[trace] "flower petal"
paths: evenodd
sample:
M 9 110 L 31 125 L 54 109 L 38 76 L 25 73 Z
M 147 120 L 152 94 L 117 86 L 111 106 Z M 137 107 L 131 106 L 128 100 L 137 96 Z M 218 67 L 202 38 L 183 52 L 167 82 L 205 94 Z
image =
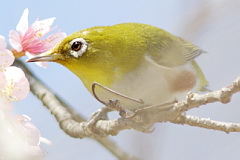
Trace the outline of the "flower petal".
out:
M 25 133 L 25 136 L 26 134 L 28 144 L 35 146 L 39 145 L 40 143 L 40 133 L 38 129 L 31 123 L 27 122 L 24 122 L 22 123 L 23 127 L 24 128 L 22 128 Z
M 44 143 L 48 145 L 52 145 L 52 143 L 49 139 L 42 137 L 40 137 L 40 142 L 43 143 Z
M 10 102 L 5 98 L 0 96 L 0 111 L 8 112 L 12 110 L 13 110 L 13 104 Z
M 5 41 L 5 38 L 4 37 L 0 35 L 0 71 L 1 71 L 5 68 L 10 66 L 13 62 L 15 58 L 14 57 L 11 51 L 10 51 L 6 49 L 7 45 Z
M 44 20 L 39 21 L 35 21 L 32 25 L 31 28 L 34 28 L 32 29 L 36 32 L 36 36 L 38 36 L 40 38 L 41 37 L 50 31 L 50 28 L 56 18 L 54 16 L 53 18 L 49 18 Z
M 0 70 L 4 70 L 4 68 L 6 68 L 13 64 L 13 63 L 15 59 L 15 58 L 12 53 L 12 52 L 6 49 L 5 50 L 1 50 L 0 53 Z
M 24 72 L 19 68 L 12 66 L 7 68 L 6 68 L 5 72 L 4 70 L 5 76 L 9 84 L 7 85 L 13 85 L 12 88 L 11 95 L 8 95 L 13 97 L 17 100 L 21 100 L 27 97 L 28 94 L 30 89 L 28 80 L 27 79 L 25 76 Z
M 28 8 L 26 8 L 23 13 L 16 28 L 16 30 L 21 34 L 19 35 L 24 35 L 28 29 L 28 16 L 29 12 Z
M 4 72 L 1 71 L 0 74 L 0 92 L 2 90 L 7 86 L 7 82 Z
M 25 77 L 25 75 L 23 71 L 19 68 L 14 66 L 13 66 L 6 68 L 6 70 L 4 72 L 5 76 L 7 80 L 8 81 L 13 80 L 13 82 L 17 82 L 23 77 Z
M 9 33 L 9 42 L 14 49 L 18 52 L 21 52 L 23 49 L 21 42 L 20 35 L 15 30 L 11 30 Z
M 4 38 L 1 34 L 0 36 L 0 51 L 3 50 L 5 50 L 7 46 L 6 42 L 5 41 L 5 36 Z
M 67 34 L 63 32 L 58 32 L 54 34 L 53 34 L 46 38 L 46 39 L 49 43 L 49 47 L 50 47 L 48 50 L 52 49 L 54 46 L 68 36 L 67 35 Z
M 30 90 L 29 85 L 29 83 L 26 77 L 22 77 L 14 86 L 13 92 L 12 94 L 18 99 L 16 100 L 21 100 L 26 98 L 27 97 Z

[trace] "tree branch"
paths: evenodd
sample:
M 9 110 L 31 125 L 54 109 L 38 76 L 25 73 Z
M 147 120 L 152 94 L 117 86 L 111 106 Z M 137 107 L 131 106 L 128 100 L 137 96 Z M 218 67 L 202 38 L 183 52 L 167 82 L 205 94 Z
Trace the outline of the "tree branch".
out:
M 223 131 L 227 133 L 232 132 L 240 132 L 240 124 L 238 123 L 231 123 L 223 122 L 212 120 L 208 118 L 202 118 L 194 116 L 188 115 L 182 115 L 182 117 L 181 117 L 176 121 L 173 123 L 186 124 L 192 126 L 200 127 L 203 128 L 216 130 Z
M 238 92 L 240 92 L 240 77 L 238 77 L 230 86 L 222 88 L 222 89 L 208 93 L 203 95 L 199 95 L 195 93 L 189 93 L 187 97 L 187 100 L 176 104 L 176 110 L 178 110 L 182 112 L 187 111 L 193 108 L 197 108 L 198 107 L 209 103 L 220 102 L 225 104 L 226 103 L 230 102 L 231 100 L 232 95 Z

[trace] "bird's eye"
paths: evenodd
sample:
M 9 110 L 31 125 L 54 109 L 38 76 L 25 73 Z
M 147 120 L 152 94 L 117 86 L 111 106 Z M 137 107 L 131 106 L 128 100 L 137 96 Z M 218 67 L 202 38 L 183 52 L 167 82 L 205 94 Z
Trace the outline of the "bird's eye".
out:
M 86 41 L 82 38 L 76 38 L 69 42 L 69 47 L 71 48 L 70 51 L 70 55 L 74 56 L 76 58 L 80 57 L 87 51 L 88 45 L 87 41 Z
M 82 42 L 78 41 L 75 41 L 72 45 L 71 47 L 73 49 L 71 50 L 78 51 L 80 50 L 82 46 Z

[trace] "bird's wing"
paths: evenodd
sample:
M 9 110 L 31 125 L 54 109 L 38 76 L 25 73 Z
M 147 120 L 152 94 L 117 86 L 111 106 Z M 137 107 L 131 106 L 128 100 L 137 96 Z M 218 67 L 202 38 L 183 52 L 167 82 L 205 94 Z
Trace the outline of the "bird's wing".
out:
M 194 45 L 190 42 L 183 39 L 179 37 L 175 37 L 175 38 L 168 41 L 169 42 L 164 42 L 167 44 L 162 44 L 162 42 L 159 42 L 160 46 L 158 49 L 159 50 L 156 50 L 147 55 L 149 57 L 158 64 L 162 66 L 169 67 L 175 67 L 183 65 L 190 61 L 194 60 L 196 57 L 205 52 L 205 51 Z
M 155 54 L 157 53 L 148 54 L 145 58 L 147 61 L 152 63 L 153 64 L 157 65 L 161 68 L 165 68 L 164 71 L 169 72 L 172 70 L 172 67 L 177 67 L 185 64 L 190 61 L 190 63 L 195 70 L 198 77 L 199 77 L 200 81 L 200 85 L 199 89 L 202 90 L 208 85 L 208 83 L 203 73 L 200 68 L 194 60 L 195 58 L 203 53 L 207 53 L 205 51 L 194 45 L 190 42 L 178 37 L 175 37 L 178 39 L 176 39 L 170 44 L 169 44 L 165 46 L 169 46 L 163 50 L 160 50 L 160 53 Z

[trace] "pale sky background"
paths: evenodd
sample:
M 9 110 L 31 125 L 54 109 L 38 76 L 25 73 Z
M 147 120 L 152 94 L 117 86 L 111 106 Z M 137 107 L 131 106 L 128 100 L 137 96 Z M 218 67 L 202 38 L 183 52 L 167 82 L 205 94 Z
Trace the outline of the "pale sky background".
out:
M 8 31 L 15 28 L 24 9 L 29 7 L 30 13 L 30 22 L 34 22 L 37 17 L 45 18 L 56 17 L 54 25 L 58 25 L 62 30 L 68 34 L 89 27 L 101 25 L 111 25 L 126 22 L 136 22 L 150 24 L 164 29 L 174 34 L 189 40 L 209 52 L 196 59 L 203 70 L 210 84 L 209 88 L 213 90 L 218 89 L 231 83 L 240 73 L 240 1 L 236 0 L 165 0 L 123 0 L 119 1 L 115 0 L 74 0 L 68 1 L 52 0 L 43 0 L 39 1 L 27 0 L 10 0 L 4 1 L 2 0 L 0 14 L 0 34 L 8 38 Z M 239 160 L 240 154 L 240 133 L 232 133 L 228 134 L 218 131 L 207 130 L 200 128 L 165 123 L 155 125 L 155 131 L 149 134 L 137 132 L 133 130 L 123 131 L 118 135 L 111 138 L 127 151 L 134 154 L 143 159 L 154 160 L 235 160 Z M 42 136 L 47 138 L 54 142 L 52 146 L 43 145 L 47 153 L 46 160 L 76 160 L 85 159 L 92 160 L 96 159 L 103 160 L 110 160 L 115 159 L 110 152 L 93 140 L 87 139 L 74 139 L 65 134 L 59 127 L 55 119 L 43 105 L 31 94 L 25 100 L 15 104 L 16 114 L 25 114 L 31 117 L 34 124 L 40 129 Z M 88 117 L 101 106 L 86 90 L 80 80 L 68 70 L 58 64 L 51 63 L 49 69 L 43 69 L 38 67 L 33 64 L 26 64 L 33 70 L 36 75 L 80 113 Z M 230 104 L 224 105 L 217 103 L 201 107 L 188 113 L 202 117 L 210 117 L 211 119 L 230 122 L 240 122 L 240 94 L 236 94 Z

